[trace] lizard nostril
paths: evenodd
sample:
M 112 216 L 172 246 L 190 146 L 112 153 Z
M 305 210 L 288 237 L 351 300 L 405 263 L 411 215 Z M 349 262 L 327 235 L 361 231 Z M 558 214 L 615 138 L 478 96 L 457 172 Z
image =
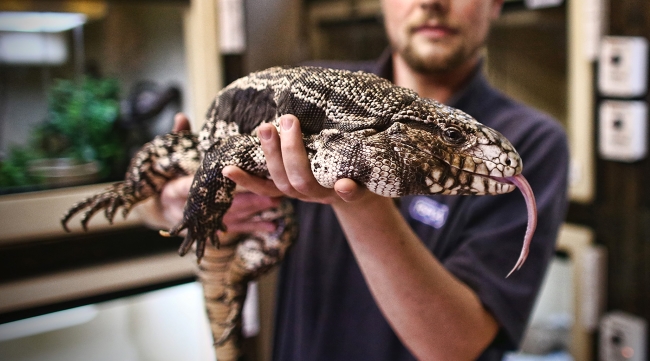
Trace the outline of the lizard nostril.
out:
M 508 157 L 505 161 L 505 165 L 508 166 L 510 166 L 512 163 L 511 159 L 509 158 Z

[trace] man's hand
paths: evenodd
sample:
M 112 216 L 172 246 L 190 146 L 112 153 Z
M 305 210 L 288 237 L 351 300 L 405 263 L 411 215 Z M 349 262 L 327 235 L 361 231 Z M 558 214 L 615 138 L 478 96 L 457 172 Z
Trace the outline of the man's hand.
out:
M 236 167 L 228 167 L 224 168 L 223 174 L 240 185 L 257 194 L 274 197 L 284 195 L 304 201 L 331 204 L 356 201 L 374 195 L 350 179 L 341 179 L 335 183 L 334 189 L 322 187 L 314 178 L 306 152 L 298 119 L 292 115 L 285 115 L 280 118 L 281 130 L 280 134 L 272 124 L 261 124 L 258 130 L 258 135 L 266 158 L 268 169 L 272 179 L 265 179 L 253 176 Z
M 233 202 L 229 210 L 224 216 L 223 221 L 227 228 L 229 234 L 244 233 L 258 231 L 273 232 L 277 226 L 272 222 L 255 220 L 250 220 L 253 216 L 262 211 L 278 206 L 281 200 L 279 197 L 271 195 L 261 195 L 245 191 L 238 191 L 234 196 Z M 182 220 L 184 208 L 193 179 L 193 174 L 169 181 L 163 188 L 161 193 L 152 206 L 147 207 L 145 218 L 152 226 L 170 228 Z M 173 131 L 190 130 L 189 119 L 182 113 L 178 113 L 174 119 Z M 234 173 L 246 173 L 235 167 L 229 167 L 234 169 Z

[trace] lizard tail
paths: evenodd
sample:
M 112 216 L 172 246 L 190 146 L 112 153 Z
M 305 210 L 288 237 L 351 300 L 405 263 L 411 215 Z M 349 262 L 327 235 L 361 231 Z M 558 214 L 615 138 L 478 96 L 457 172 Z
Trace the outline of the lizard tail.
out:
M 242 340 L 241 329 L 241 313 L 247 290 L 247 283 L 237 279 L 243 276 L 237 272 L 233 274 L 232 262 L 236 260 L 236 245 L 219 247 L 219 249 L 212 247 L 206 247 L 204 256 L 199 266 L 198 274 L 204 291 L 205 305 L 213 337 L 216 356 L 219 361 L 236 361 L 241 354 L 241 344 Z

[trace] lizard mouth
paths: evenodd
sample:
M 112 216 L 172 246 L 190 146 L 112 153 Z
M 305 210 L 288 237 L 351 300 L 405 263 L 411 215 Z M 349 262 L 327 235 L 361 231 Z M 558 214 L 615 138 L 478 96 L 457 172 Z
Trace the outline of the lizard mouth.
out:
M 515 186 L 521 191 L 527 206 L 527 216 L 528 214 L 527 226 L 525 234 L 523 246 L 518 260 L 513 269 L 508 274 L 506 278 L 510 276 L 515 271 L 520 269 L 528 256 L 529 250 L 533 235 L 537 225 L 537 210 L 535 198 L 531 186 L 521 173 L 514 176 L 502 178 L 492 178 L 499 182 L 511 184 Z
M 507 177 L 498 177 L 481 174 L 472 173 L 462 170 L 455 175 L 457 179 L 469 174 L 473 174 L 472 183 L 465 189 L 452 189 L 450 193 L 445 192 L 436 192 L 446 194 L 490 194 L 494 195 L 507 193 L 517 188 L 521 191 L 525 201 L 527 210 L 527 225 L 522 248 L 520 255 L 513 269 L 507 274 L 506 278 L 522 267 L 528 255 L 533 235 L 537 225 L 537 210 L 535 198 L 531 186 L 521 173 Z M 433 193 L 443 189 L 440 185 L 434 184 L 429 188 Z M 433 179 L 436 179 L 437 173 L 432 173 Z M 465 193 L 461 192 L 468 189 L 472 190 Z

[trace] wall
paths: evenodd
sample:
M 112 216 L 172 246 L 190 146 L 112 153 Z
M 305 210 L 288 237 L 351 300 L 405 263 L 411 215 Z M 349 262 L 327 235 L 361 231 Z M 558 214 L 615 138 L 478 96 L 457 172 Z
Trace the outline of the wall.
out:
M 302 13 L 302 2 L 298 0 L 268 0 L 266 1 L 249 1 L 245 2 L 246 12 L 246 26 L 247 46 L 244 69 L 246 73 L 267 68 L 273 66 L 294 64 L 305 59 L 305 47 L 300 38 Z
M 630 164 L 602 160 L 596 156 L 597 179 L 596 200 L 588 205 L 571 204 L 568 220 L 588 225 L 595 229 L 597 242 L 606 246 L 608 251 L 608 266 L 607 309 L 612 310 L 622 310 L 650 320 L 650 187 L 650 160 L 646 159 Z M 609 35 L 643 36 L 650 40 L 650 3 L 646 0 L 618 0 L 609 2 Z M 646 94 L 642 99 L 649 101 L 650 97 Z
M 567 38 L 568 34 L 566 26 L 567 10 L 565 6 L 534 11 L 529 10 L 504 12 L 493 26 L 488 40 L 486 68 L 490 82 L 513 98 L 549 114 L 566 126 L 567 114 Z
M 189 111 L 189 91 L 188 76 L 186 67 L 183 28 L 183 12 L 185 7 L 176 5 L 156 4 L 122 2 L 109 5 L 109 15 L 104 21 L 93 26 L 89 24 L 87 32 L 96 39 L 103 39 L 103 43 L 88 43 L 86 56 L 99 62 L 105 74 L 117 77 L 120 81 L 125 97 L 134 85 L 142 81 L 152 81 L 162 86 L 174 85 L 179 87 L 183 94 L 183 109 Z M 171 129 L 171 121 L 168 128 Z

